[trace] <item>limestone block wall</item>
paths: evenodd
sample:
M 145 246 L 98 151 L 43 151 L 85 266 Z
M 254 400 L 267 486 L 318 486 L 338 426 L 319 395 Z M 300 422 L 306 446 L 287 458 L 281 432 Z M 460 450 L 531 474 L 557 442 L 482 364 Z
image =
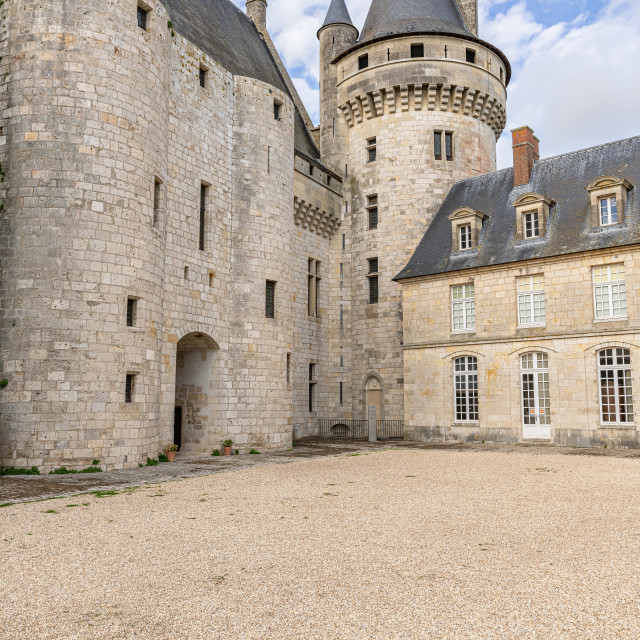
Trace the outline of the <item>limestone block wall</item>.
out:
M 504 125 L 505 86 L 499 75 L 500 59 L 494 52 L 474 44 L 478 57 L 475 65 L 463 61 L 466 50 L 466 41 L 438 36 L 394 39 L 357 50 L 338 62 L 339 75 L 343 71 L 346 79 L 338 83 L 338 98 L 348 130 L 348 193 L 350 198 L 351 274 L 351 343 L 353 362 L 353 417 L 360 420 L 366 416 L 366 383 L 373 374 L 380 379 L 382 390 L 382 419 L 403 420 L 402 313 L 400 289 L 392 280 L 405 264 L 454 182 L 466 177 L 495 170 L 495 143 Z M 434 158 L 434 131 L 453 132 L 453 161 Z M 369 305 L 369 261 L 378 257 L 379 303 Z M 378 229 L 369 229 L 367 206 L 369 196 L 378 196 Z M 410 45 L 416 41 L 425 44 L 425 59 L 409 59 Z M 357 71 L 357 56 L 369 54 L 369 68 Z M 369 162 L 368 141 L 375 138 L 377 158 Z
M 551 403 L 551 441 L 558 444 L 577 446 L 608 444 L 624 446 L 640 446 L 635 424 L 614 426 L 600 422 L 597 352 L 610 346 L 630 349 L 634 397 L 637 406 L 640 389 L 640 302 L 630 293 L 639 287 L 637 272 L 640 255 L 636 248 L 619 248 L 563 257 L 441 275 L 408 281 L 402 286 L 405 323 L 404 365 L 405 383 L 406 437 L 431 440 L 478 440 L 512 442 L 522 440 L 522 406 L 520 379 L 520 355 L 530 352 L 548 353 Z M 592 267 L 608 264 L 625 264 L 628 313 L 628 319 L 602 322 L 594 318 Z M 464 355 L 478 357 L 479 379 L 479 421 L 475 424 L 455 423 L 453 404 L 453 359 Z M 543 328 L 518 328 L 516 279 L 522 275 L 544 274 L 547 324 Z M 450 302 L 450 286 L 474 282 L 476 301 L 476 332 L 462 334 L 452 334 Z

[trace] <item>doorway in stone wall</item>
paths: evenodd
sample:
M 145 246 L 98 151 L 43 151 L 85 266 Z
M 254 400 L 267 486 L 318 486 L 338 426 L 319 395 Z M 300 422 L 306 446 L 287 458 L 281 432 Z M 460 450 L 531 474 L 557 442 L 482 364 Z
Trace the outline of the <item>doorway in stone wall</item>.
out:
M 365 388 L 366 404 L 366 409 L 365 414 L 368 420 L 371 408 L 371 407 L 375 407 L 376 415 L 376 420 L 380 421 L 383 419 L 382 414 L 382 387 L 380 379 L 377 376 L 371 375 L 367 380 Z
M 219 382 L 218 377 L 218 345 L 211 337 L 203 333 L 195 332 L 184 336 L 177 344 L 174 424 L 174 442 L 180 446 L 180 451 L 203 452 L 210 452 L 218 397 Z

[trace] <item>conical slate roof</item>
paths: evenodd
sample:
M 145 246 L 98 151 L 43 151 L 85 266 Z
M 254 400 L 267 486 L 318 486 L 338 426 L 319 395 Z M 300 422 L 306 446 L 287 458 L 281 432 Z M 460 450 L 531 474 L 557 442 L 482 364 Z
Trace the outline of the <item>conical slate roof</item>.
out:
M 372 4 L 360 37 L 359 44 L 365 42 L 388 35 L 409 34 L 415 32 L 433 32 L 454 33 L 462 35 L 471 35 L 466 27 L 455 0 L 373 0 Z
M 344 0 L 331 0 L 331 2 L 324 22 L 321 28 L 324 27 L 335 24 L 344 24 L 354 26 Z

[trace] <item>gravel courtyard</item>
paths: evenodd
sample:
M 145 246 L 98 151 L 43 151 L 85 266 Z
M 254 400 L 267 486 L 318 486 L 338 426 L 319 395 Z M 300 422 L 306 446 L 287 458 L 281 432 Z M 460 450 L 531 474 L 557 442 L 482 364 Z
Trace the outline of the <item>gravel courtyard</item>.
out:
M 237 470 L 233 472 L 147 486 L 101 497 L 91 494 L 0 508 L 0 640 L 108 640 L 136 638 L 145 640 L 254 639 L 398 639 L 635 639 L 640 636 L 640 459 L 538 454 L 529 452 L 479 452 L 431 450 L 388 450 Z

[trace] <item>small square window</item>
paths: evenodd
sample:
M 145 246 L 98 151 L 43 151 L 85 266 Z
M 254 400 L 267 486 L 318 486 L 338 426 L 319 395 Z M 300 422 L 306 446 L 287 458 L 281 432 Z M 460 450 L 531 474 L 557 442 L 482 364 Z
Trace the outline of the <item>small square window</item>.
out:
M 610 226 L 618 223 L 618 214 L 617 201 L 616 197 L 607 197 L 599 199 L 600 223 L 601 226 Z
M 125 393 L 125 403 L 133 403 L 133 397 L 135 389 L 135 382 L 136 374 L 126 374 Z
M 140 28 L 146 31 L 148 22 L 148 15 L 149 11 L 138 5 L 137 10 L 137 19 L 139 28 Z
M 471 249 L 471 226 L 469 225 L 459 226 L 459 249 L 462 250 Z
M 128 327 L 135 327 L 137 319 L 137 304 L 138 300 L 134 298 L 128 298 L 127 303 L 127 310 L 126 323 Z
M 411 47 L 411 58 L 420 58 L 424 57 L 424 44 L 412 44 Z
M 476 63 L 476 54 L 475 50 L 470 49 L 466 49 L 466 62 L 474 64 Z
M 200 66 L 199 73 L 199 83 L 202 88 L 206 88 L 208 72 L 207 70 L 201 67 Z
M 369 61 L 368 54 L 363 54 L 365 55 L 361 55 L 358 59 L 358 69 L 361 70 L 369 67 Z
M 277 102 L 278 101 L 274 101 L 274 118 L 277 122 L 281 120 L 281 110 L 282 104 Z

